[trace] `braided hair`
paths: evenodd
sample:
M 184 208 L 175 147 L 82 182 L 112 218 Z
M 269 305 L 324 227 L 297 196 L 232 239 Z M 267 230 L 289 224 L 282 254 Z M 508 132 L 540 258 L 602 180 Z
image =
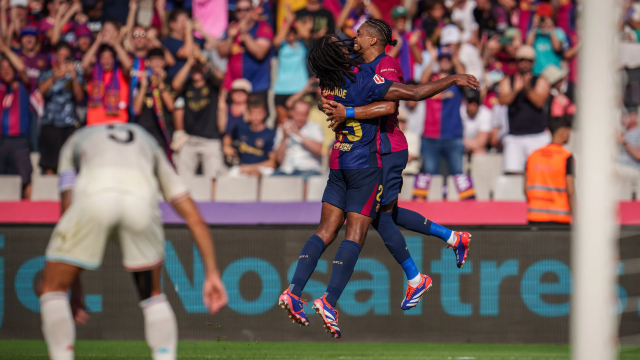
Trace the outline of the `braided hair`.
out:
M 323 89 L 332 89 L 342 87 L 345 83 L 346 78 L 355 83 L 356 75 L 352 71 L 353 67 L 358 67 L 361 62 L 361 58 L 357 52 L 351 47 L 344 44 L 343 40 L 338 40 L 329 36 L 323 36 L 314 43 L 309 51 L 308 58 L 308 65 L 313 72 L 320 81 L 320 87 Z
M 383 20 L 377 19 L 370 19 L 363 23 L 368 25 L 370 30 L 374 32 L 376 37 L 381 40 L 382 47 L 389 45 L 394 46 L 397 44 L 397 40 L 392 39 L 392 30 L 389 24 Z

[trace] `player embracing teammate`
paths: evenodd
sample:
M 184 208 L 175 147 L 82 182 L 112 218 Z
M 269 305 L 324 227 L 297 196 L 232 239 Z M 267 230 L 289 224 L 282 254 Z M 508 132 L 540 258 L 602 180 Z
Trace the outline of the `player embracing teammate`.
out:
M 435 95 L 453 85 L 479 87 L 478 81 L 471 75 L 456 75 L 426 84 L 411 86 L 402 84 L 403 75 L 397 62 L 384 54 L 385 45 L 394 45 L 388 24 L 379 20 L 368 20 L 358 31 L 355 50 L 334 38 L 323 37 L 314 44 L 309 53 L 309 65 L 319 79 L 325 99 L 323 107 L 332 122 L 336 137 L 330 160 L 330 174 L 323 198 L 322 212 L 319 228 L 304 245 L 290 287 L 279 297 L 279 304 L 287 310 L 290 318 L 301 325 L 309 325 L 300 296 L 320 257 L 328 245 L 332 243 L 346 218 L 347 227 L 345 237 L 335 255 L 331 277 L 325 294 L 313 302 L 313 307 L 323 320 L 326 330 L 337 339 L 341 337 L 335 305 L 351 276 L 365 240 L 368 226 L 373 224 L 380 234 L 389 250 L 406 272 L 409 284 L 402 306 L 405 310 L 415 307 L 431 284 L 429 277 L 418 272 L 396 223 L 415 231 L 440 237 L 454 249 L 458 268 L 463 265 L 467 255 L 469 233 L 455 233 L 426 219 L 417 213 L 397 208 L 397 198 L 402 185 L 402 172 L 408 160 L 406 140 L 397 127 L 397 100 L 420 101 Z

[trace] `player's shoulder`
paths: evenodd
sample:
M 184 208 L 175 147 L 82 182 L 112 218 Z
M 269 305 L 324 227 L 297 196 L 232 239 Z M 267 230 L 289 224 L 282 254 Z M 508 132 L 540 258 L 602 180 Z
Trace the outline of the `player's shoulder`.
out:
M 403 77 L 403 72 L 401 67 L 398 61 L 394 58 L 385 54 L 385 56 L 381 58 L 376 67 L 376 72 L 381 75 L 388 78 L 390 77 L 395 80 Z

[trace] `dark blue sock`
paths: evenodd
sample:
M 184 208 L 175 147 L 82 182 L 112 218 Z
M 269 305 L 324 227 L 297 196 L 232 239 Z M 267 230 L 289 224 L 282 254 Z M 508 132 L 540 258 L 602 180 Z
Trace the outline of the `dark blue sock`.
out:
M 326 247 L 324 241 L 318 236 L 314 234 L 307 241 L 303 247 L 298 263 L 289 288 L 294 295 L 300 297 L 307 282 L 314 271 L 320 258 Z
M 382 212 L 378 214 L 377 219 L 373 222 L 373 226 L 378 232 L 382 238 L 385 245 L 389 251 L 399 264 L 401 264 L 411 257 L 404 237 L 393 220 L 391 212 Z
M 325 295 L 328 303 L 334 308 L 337 302 L 337 301 L 347 284 L 353 272 L 361 250 L 361 246 L 356 242 L 345 239 L 341 244 L 337 251 L 333 262 L 332 273 Z
M 395 207 L 393 212 L 394 216 L 393 217 L 396 224 L 409 230 L 423 234 L 435 236 L 446 242 L 450 237 L 452 233 L 452 230 L 446 228 L 436 223 L 435 224 L 418 213 L 407 209 Z

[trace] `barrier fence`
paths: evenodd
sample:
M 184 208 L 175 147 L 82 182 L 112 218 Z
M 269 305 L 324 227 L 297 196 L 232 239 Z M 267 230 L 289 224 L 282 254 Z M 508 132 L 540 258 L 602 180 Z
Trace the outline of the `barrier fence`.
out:
M 408 246 L 419 269 L 433 277 L 434 285 L 417 308 L 407 311 L 399 309 L 406 284 L 402 269 L 388 252 L 377 233 L 370 231 L 353 276 L 339 301 L 340 323 L 344 341 L 484 342 L 499 343 L 567 343 L 572 277 L 570 267 L 570 231 L 564 228 L 533 228 L 521 226 L 513 227 L 470 228 L 473 235 L 470 256 L 463 269 L 455 267 L 454 253 L 440 239 L 404 232 Z M 166 259 L 162 285 L 178 318 L 180 338 L 184 340 L 261 341 L 329 341 L 317 317 L 308 306 L 311 324 L 307 329 L 293 325 L 277 304 L 278 294 L 288 286 L 302 245 L 315 229 L 311 226 L 257 226 L 213 227 L 211 231 L 216 242 L 219 263 L 229 295 L 229 305 L 215 317 L 207 314 L 201 301 L 202 264 L 186 226 L 170 225 L 166 227 Z M 19 339 L 41 338 L 37 286 L 44 263 L 43 254 L 53 227 L 49 225 L 0 225 L 0 338 Z M 143 321 L 132 279 L 121 267 L 118 245 L 109 243 L 102 268 L 97 271 L 85 271 L 82 276 L 91 319 L 87 325 L 78 327 L 77 334 L 79 339 L 144 339 Z M 623 341 L 637 343 L 640 330 L 640 228 L 623 227 L 620 245 L 619 292 L 620 336 Z M 337 248 L 335 244 L 327 249 L 302 297 L 312 300 L 323 294 L 330 276 L 332 259 Z M 344 231 L 336 239 L 343 239 Z

